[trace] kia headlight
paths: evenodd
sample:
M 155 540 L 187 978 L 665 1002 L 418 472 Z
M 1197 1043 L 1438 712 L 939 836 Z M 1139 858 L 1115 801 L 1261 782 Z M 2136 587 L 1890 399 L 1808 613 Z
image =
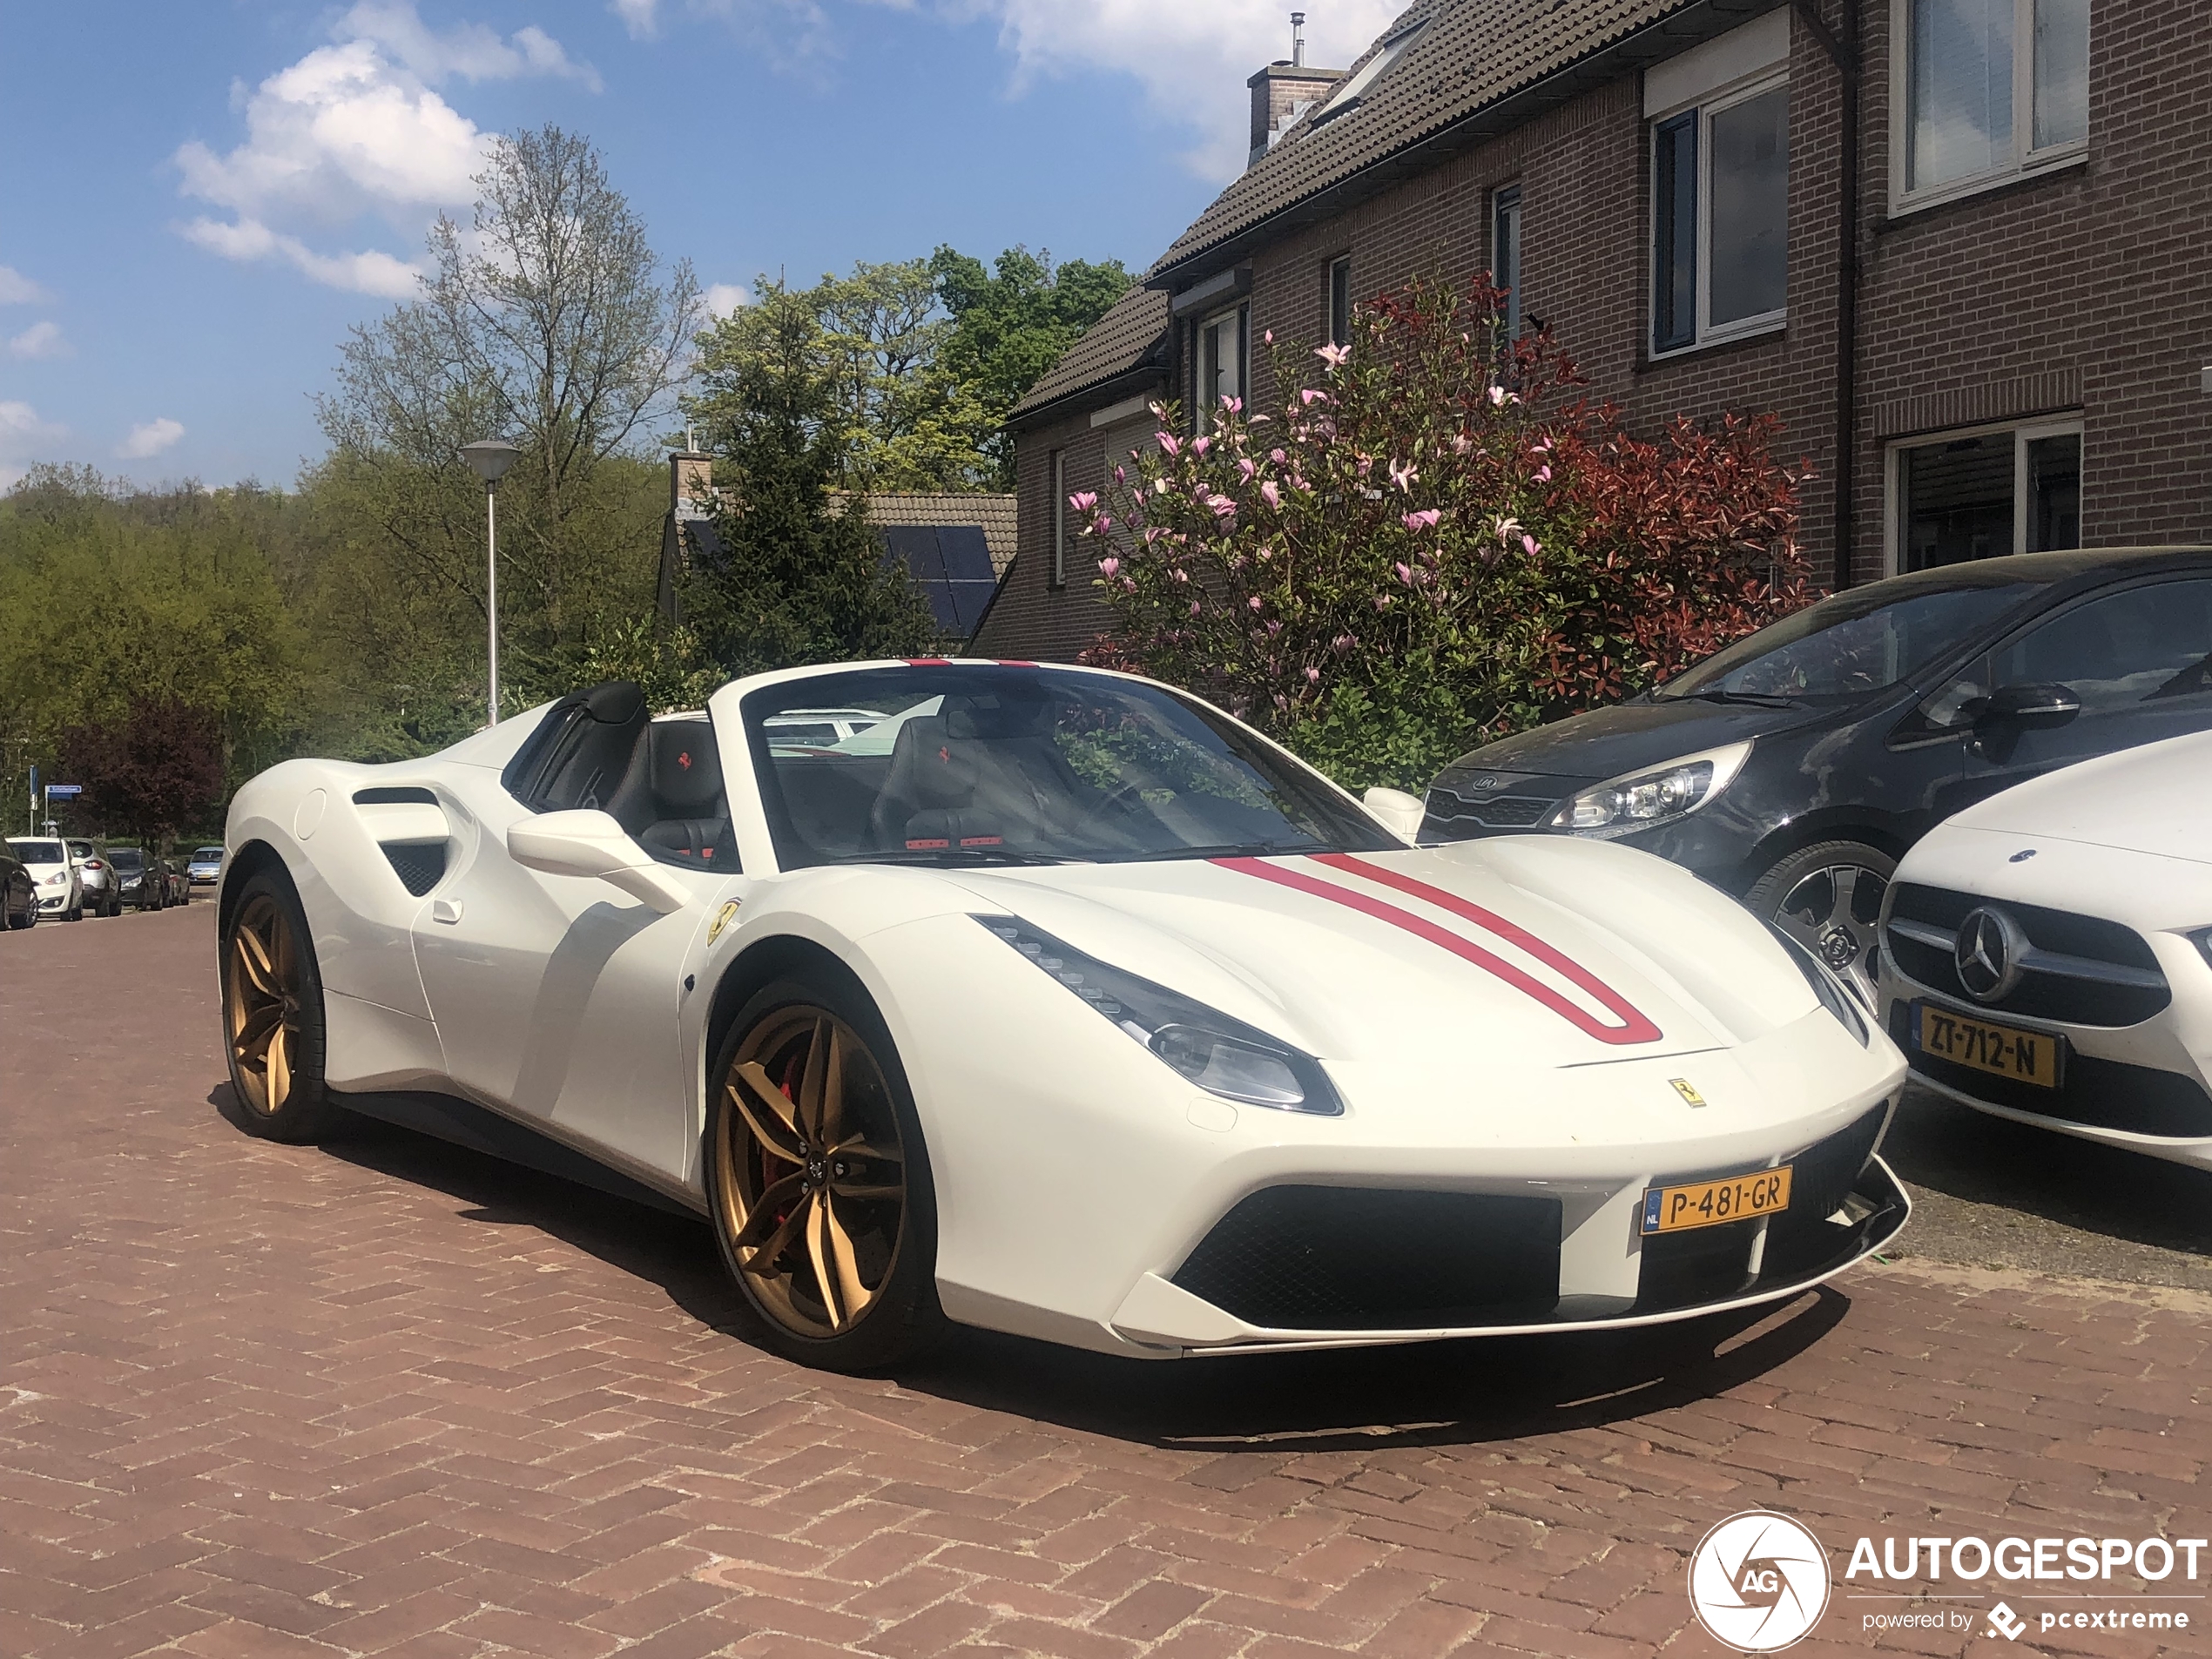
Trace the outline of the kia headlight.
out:
M 1768 928 L 1785 949 L 1824 1008 L 1849 1030 L 1863 1048 L 1870 1045 L 1870 1030 L 1857 994 L 1804 946 L 1770 921 Z
M 1546 826 L 1598 839 L 1608 839 L 1679 819 L 1703 808 L 1721 794 L 1735 779 L 1752 750 L 1748 740 L 1681 758 L 1660 766 L 1619 777 L 1577 793 L 1561 806 Z
M 1012 916 L 980 915 L 977 921 L 1191 1083 L 1217 1096 L 1251 1105 L 1316 1115 L 1341 1115 L 1344 1105 L 1316 1059 L 1262 1031 L 1163 987 L 1089 956 Z

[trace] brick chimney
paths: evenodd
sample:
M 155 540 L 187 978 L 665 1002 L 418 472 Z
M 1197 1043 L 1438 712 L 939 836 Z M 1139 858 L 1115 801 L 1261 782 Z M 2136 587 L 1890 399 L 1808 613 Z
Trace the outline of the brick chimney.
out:
M 1309 67 L 1304 63 L 1303 11 L 1291 14 L 1293 40 L 1291 58 L 1274 62 L 1253 75 L 1247 82 L 1251 93 L 1251 145 L 1247 168 L 1258 163 L 1279 139 L 1283 132 L 1326 95 L 1327 90 L 1343 77 L 1345 71 Z
M 711 457 L 708 453 L 688 449 L 671 451 L 671 513 L 680 522 L 711 517 L 712 505 Z

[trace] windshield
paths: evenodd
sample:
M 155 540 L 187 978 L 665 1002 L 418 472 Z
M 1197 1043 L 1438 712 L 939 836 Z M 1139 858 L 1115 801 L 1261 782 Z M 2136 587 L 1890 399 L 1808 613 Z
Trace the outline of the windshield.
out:
M 1101 861 L 1386 849 L 1399 844 L 1317 777 L 1274 752 L 1245 729 L 1161 688 L 1085 672 L 994 665 L 947 664 L 864 670 L 770 686 L 745 698 L 745 721 L 779 865 L 787 869 L 842 862 L 993 863 Z M 826 744 L 811 721 L 782 724 L 787 711 L 833 703 L 887 711 L 866 730 Z
M 1653 694 L 1662 700 L 1704 696 L 1716 700 L 1849 697 L 1878 691 L 1912 676 L 2047 586 L 2044 583 L 2010 581 L 1931 588 L 1917 584 L 1907 593 L 1882 583 L 1836 595 L 1739 641 L 1667 683 Z
M 194 862 L 210 862 L 218 861 L 222 858 L 224 848 L 219 846 L 204 846 L 197 849 L 193 856 Z
M 141 867 L 143 856 L 138 849 L 123 848 L 112 850 L 109 855 L 110 861 L 119 868 L 134 869 Z
M 64 860 L 61 844 L 55 841 L 36 840 L 16 840 L 10 843 L 10 848 L 17 858 L 25 864 L 58 864 Z

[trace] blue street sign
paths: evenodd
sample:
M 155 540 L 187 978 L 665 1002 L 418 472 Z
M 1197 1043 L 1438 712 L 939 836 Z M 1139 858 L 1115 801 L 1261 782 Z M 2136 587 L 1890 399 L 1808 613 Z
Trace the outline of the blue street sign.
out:
M 47 792 L 50 797 L 74 797 L 81 795 L 83 786 L 72 784 L 53 784 L 47 786 Z

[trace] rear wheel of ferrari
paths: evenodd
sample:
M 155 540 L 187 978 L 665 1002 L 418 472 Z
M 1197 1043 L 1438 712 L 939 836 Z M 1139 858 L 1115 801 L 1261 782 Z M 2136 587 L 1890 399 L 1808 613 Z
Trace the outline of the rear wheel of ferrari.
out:
M 934 1216 L 927 1161 L 903 1072 L 880 1015 L 859 988 L 808 976 L 768 985 L 742 1009 L 716 1060 L 707 1128 L 707 1190 L 720 1252 L 770 1348 L 800 1363 L 843 1372 L 881 1366 L 917 1351 L 939 1333 L 943 1323 L 934 1291 Z
M 332 1126 L 338 1109 L 328 1099 L 324 1079 L 325 1030 L 322 988 L 306 920 L 288 879 L 273 869 L 250 878 L 222 934 L 219 957 L 226 1044 L 231 1078 L 245 1128 L 263 1138 L 295 1143 L 313 1140 Z

